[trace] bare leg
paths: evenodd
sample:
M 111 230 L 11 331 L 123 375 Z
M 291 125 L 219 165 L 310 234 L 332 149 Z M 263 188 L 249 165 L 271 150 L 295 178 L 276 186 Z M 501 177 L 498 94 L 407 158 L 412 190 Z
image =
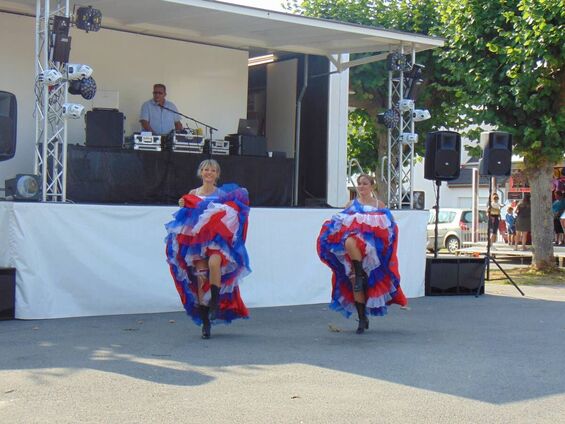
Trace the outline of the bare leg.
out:
M 211 292 L 210 309 L 210 319 L 215 320 L 217 316 L 219 308 L 219 295 L 221 284 L 221 263 L 222 257 L 218 254 L 212 254 L 208 260 L 208 264 L 210 272 L 210 288 Z
M 203 287 L 206 282 L 207 278 L 208 270 L 208 266 L 205 260 L 199 260 L 194 262 L 194 267 L 196 271 L 195 273 L 197 278 L 198 284 L 198 303 L 204 306 L 204 291 Z
M 210 284 L 220 288 L 221 284 L 221 256 L 218 254 L 212 254 L 208 260 L 208 265 L 210 272 Z
M 358 315 L 359 321 L 358 327 L 356 331 L 357 334 L 362 334 L 368 327 L 369 322 L 366 316 L 366 303 L 365 286 L 367 282 L 367 274 L 363 271 L 361 262 L 362 260 L 362 254 L 357 245 L 355 238 L 350 237 L 345 240 L 345 247 L 346 251 L 353 263 L 355 270 L 355 275 L 349 278 L 352 284 L 353 294 Z
M 198 288 L 198 300 L 199 306 L 198 306 L 200 317 L 202 321 L 202 339 L 209 339 L 211 334 L 211 325 L 209 315 L 209 308 L 204 302 L 204 285 L 206 284 L 208 277 L 208 271 L 207 264 L 205 260 L 199 260 L 194 263 L 196 278 L 197 276 Z

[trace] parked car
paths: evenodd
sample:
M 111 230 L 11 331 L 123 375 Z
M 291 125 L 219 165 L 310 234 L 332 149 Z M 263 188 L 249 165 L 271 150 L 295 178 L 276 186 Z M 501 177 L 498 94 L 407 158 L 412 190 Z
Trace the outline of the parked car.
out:
M 438 249 L 447 248 L 450 253 L 454 253 L 463 246 L 464 242 L 472 242 L 472 210 L 463 208 L 440 208 L 438 218 Z M 427 228 L 427 250 L 434 251 L 435 210 L 431 208 Z M 486 211 L 480 209 L 479 214 L 478 241 L 487 241 L 488 221 L 488 216 Z

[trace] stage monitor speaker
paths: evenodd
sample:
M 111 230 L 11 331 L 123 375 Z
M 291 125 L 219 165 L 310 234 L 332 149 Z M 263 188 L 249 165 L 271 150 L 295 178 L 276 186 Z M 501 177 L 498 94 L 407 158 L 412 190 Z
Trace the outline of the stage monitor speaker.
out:
M 259 156 L 263 157 L 268 156 L 266 138 L 262 136 L 229 135 L 224 138 L 230 141 L 230 154 L 234 155 L 251 156 Z
M 86 125 L 86 146 L 91 147 L 122 147 L 124 140 L 124 114 L 115 109 L 94 109 L 87 112 L 85 117 Z
M 461 140 L 459 133 L 451 131 L 438 131 L 428 133 L 426 139 L 424 179 L 439 181 L 446 181 L 458 178 L 460 174 L 460 162 Z
M 17 121 L 17 106 L 16 97 L 11 93 L 0 91 L 0 161 L 11 159 L 15 155 L 16 149 Z
M 15 269 L 11 268 L 0 268 L 0 320 L 7 320 L 15 318 Z
M 459 295 L 476 294 L 479 287 L 481 287 L 480 294 L 484 294 L 484 275 L 486 264 L 486 258 L 427 258 L 426 263 L 425 286 L 425 293 L 427 296 L 440 295 Z
M 483 155 L 480 164 L 480 174 L 494 176 L 511 176 L 512 146 L 512 134 L 505 132 L 492 131 L 490 132 L 482 132 L 480 136 L 480 144 L 483 151 Z

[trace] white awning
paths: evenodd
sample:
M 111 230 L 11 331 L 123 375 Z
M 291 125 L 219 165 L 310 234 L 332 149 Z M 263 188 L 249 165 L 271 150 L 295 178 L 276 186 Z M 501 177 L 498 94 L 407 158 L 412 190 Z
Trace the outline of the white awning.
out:
M 353 65 L 384 59 L 390 51 L 404 49 L 405 53 L 417 52 L 443 46 L 443 39 L 416 34 L 306 17 L 209 0 L 90 0 L 86 2 L 76 2 L 77 6 L 88 4 L 102 11 L 104 28 L 249 51 L 257 49 L 275 52 L 288 52 L 326 56 L 341 70 Z M 5 11 L 35 15 L 36 0 L 0 1 L 0 11 Z M 348 63 L 335 62 L 335 54 L 367 53 L 368 58 Z

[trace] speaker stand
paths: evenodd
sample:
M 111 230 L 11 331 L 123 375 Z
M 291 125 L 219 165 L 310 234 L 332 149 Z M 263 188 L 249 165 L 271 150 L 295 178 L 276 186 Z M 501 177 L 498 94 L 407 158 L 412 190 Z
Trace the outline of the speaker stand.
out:
M 493 262 L 513 285 L 519 292 L 522 296 L 526 296 L 524 293 L 513 280 L 490 253 L 491 249 L 491 231 L 494 232 L 494 228 L 493 230 L 490 210 L 491 212 L 491 203 L 493 183 L 492 178 L 489 185 L 488 208 L 488 216 L 487 239 L 487 249 L 485 257 L 486 261 L 486 280 L 489 280 L 490 273 L 490 262 Z M 484 286 L 484 278 L 476 291 L 475 297 L 479 296 L 482 286 Z M 437 216 L 435 221 L 437 222 Z
M 439 206 L 440 190 L 441 184 L 441 180 L 435 180 L 436 187 L 436 194 L 435 215 L 434 238 L 434 259 L 437 259 L 438 255 L 438 228 Z

